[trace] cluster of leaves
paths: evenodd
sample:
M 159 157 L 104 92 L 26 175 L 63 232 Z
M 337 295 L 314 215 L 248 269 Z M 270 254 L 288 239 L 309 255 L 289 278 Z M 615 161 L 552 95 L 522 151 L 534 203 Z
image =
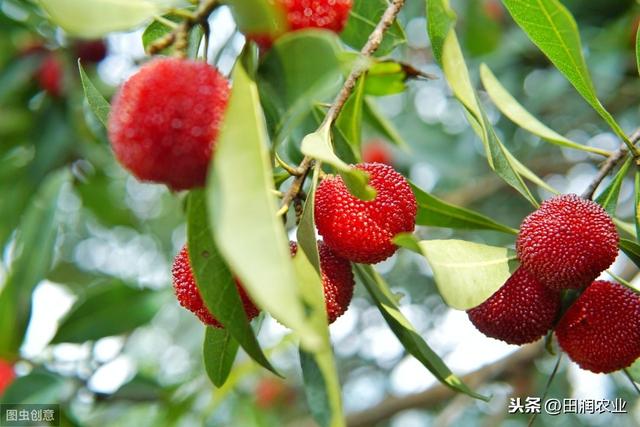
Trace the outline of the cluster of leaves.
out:
M 406 91 L 407 66 L 387 56 L 406 40 L 402 27 L 396 22 L 387 33 L 375 59 L 371 59 L 334 126 L 321 126 L 326 110 L 351 68 L 363 65 L 354 50 L 362 46 L 387 6 L 387 1 L 358 0 L 345 31 L 339 36 L 319 31 L 305 31 L 284 35 L 259 61 L 253 50 L 245 48 L 232 74 L 233 92 L 207 187 L 186 195 L 187 238 L 197 281 L 208 308 L 226 329 L 207 328 L 203 349 L 207 373 L 215 385 L 222 386 L 229 377 L 239 346 L 260 365 L 279 374 L 257 341 L 255 329 L 243 315 L 231 272 L 238 276 L 258 305 L 294 332 L 300 343 L 300 359 L 310 408 L 319 425 L 343 425 L 339 381 L 329 339 L 319 277 L 313 217 L 313 193 L 318 180 L 320 163 L 314 170 L 296 237 L 306 256 L 289 257 L 287 231 L 275 213 L 278 209 L 274 191 L 286 187 L 287 173 L 273 162 L 276 154 L 286 162 L 298 163 L 305 154 L 319 160 L 326 171 L 342 174 L 354 194 L 365 199 L 372 196 L 365 177 L 348 166 L 361 160 L 363 126 L 401 148 L 406 146 L 397 129 L 377 109 L 374 98 Z M 110 177 L 101 171 L 86 177 L 79 159 L 87 159 L 94 165 L 105 165 L 109 150 L 84 136 L 59 135 L 70 128 L 62 126 L 60 131 L 46 129 L 45 140 L 31 149 L 18 137 L 16 147 L 2 147 L 2 156 L 16 166 L 3 171 L 1 199 L 20 201 L 13 209 L 3 210 L 0 232 L 3 247 L 12 238 L 13 254 L 0 299 L 0 357 L 16 360 L 28 324 L 31 292 L 45 277 L 54 280 L 63 269 L 50 270 L 58 232 L 56 211 L 66 187 L 72 184 L 92 213 L 109 224 L 133 224 L 131 212 L 106 210 L 95 194 L 110 195 Z M 456 17 L 446 0 L 427 0 L 427 28 L 434 55 L 452 91 L 465 110 L 466 117 L 483 144 L 489 168 L 534 207 L 539 203 L 529 186 L 555 191 L 507 149 L 493 126 L 471 78 L 456 31 Z M 433 271 L 435 283 L 446 304 L 461 311 L 476 306 L 496 291 L 518 264 L 510 249 L 461 240 L 420 240 L 411 235 L 396 236 L 396 244 L 424 256 Z M 581 38 L 571 14 L 556 0 L 529 2 L 503 0 L 505 7 L 519 26 L 631 150 L 635 150 L 619 124 L 600 103 L 582 54 Z M 167 294 L 133 287 L 119 280 L 111 279 L 97 287 L 89 288 L 60 326 L 51 343 L 92 341 L 105 336 L 126 333 L 149 321 Z M 168 33 L 183 17 L 170 8 L 186 6 L 139 0 L 123 4 L 102 0 L 90 5 L 80 2 L 43 0 L 39 1 L 51 20 L 71 34 L 94 37 L 136 26 L 158 15 L 142 35 L 145 48 Z M 437 379 L 455 390 L 483 399 L 457 379 L 400 310 L 398 300 L 382 276 L 371 266 L 355 266 L 361 283 L 406 351 L 422 363 Z M 577 143 L 546 126 L 517 101 L 484 63 L 479 68 L 482 85 L 496 107 L 517 126 L 553 144 L 606 157 L 612 153 Z M 513 236 L 518 231 L 480 213 L 448 203 L 413 185 L 419 205 L 417 225 L 464 230 L 488 230 Z M 629 153 L 611 183 L 598 194 L 597 200 L 614 216 L 621 187 L 634 162 Z M 82 66 L 79 73 L 88 104 L 100 123 L 107 124 L 109 105 Z M 251 1 L 229 1 L 245 25 L 263 26 L 270 9 L 266 2 L 258 1 L 251 14 L 241 15 Z M 636 241 L 639 215 L 634 224 L 617 221 L 624 237 L 620 247 L 637 265 L 640 261 L 640 247 Z M 154 230 L 181 222 L 179 203 L 174 202 L 174 213 L 151 223 Z M 54 120 L 78 122 L 78 113 L 61 104 L 48 107 L 47 118 L 66 113 L 73 118 Z M 198 26 L 191 31 L 189 56 L 197 57 L 204 32 Z M 114 323 L 109 311 L 122 310 L 124 304 L 137 314 Z M 60 380 L 34 370 L 21 384 L 48 376 L 54 387 Z M 84 130 L 87 134 L 103 132 L 87 117 L 93 128 Z M 17 69 L 14 78 L 24 78 L 24 69 Z M 636 189 L 640 192 L 640 175 L 636 174 Z M 58 136 L 60 144 L 52 144 L 51 136 Z M 38 174 L 23 167 L 25 160 Z M 296 226 L 292 214 L 287 227 Z M 72 145 L 70 141 L 85 139 L 82 144 Z

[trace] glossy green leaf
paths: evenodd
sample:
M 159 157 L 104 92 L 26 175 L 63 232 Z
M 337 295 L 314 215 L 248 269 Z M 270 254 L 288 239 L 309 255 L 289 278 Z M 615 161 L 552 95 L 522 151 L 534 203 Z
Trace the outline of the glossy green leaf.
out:
M 79 59 L 78 61 L 78 65 L 81 81 L 86 99 L 91 109 L 99 120 L 106 128 L 108 125 L 108 118 L 110 109 L 110 105 L 104 97 L 103 97 L 90 80 L 83 68 Z
M 206 196 L 203 190 L 194 190 L 189 194 L 188 205 L 187 236 L 190 260 L 197 286 L 208 309 L 219 322 L 223 324 L 233 337 L 254 360 L 266 368 L 277 374 L 262 351 L 245 313 L 233 276 L 226 264 L 215 243 L 213 232 L 209 224 L 209 216 L 206 204 Z M 210 352 L 208 356 L 226 356 L 224 352 L 214 353 Z M 216 365 L 224 361 L 206 361 L 210 363 Z M 223 336 L 214 336 L 222 340 Z
M 24 376 L 15 379 L 2 395 L 0 403 L 7 404 L 53 404 L 59 402 L 65 385 L 64 377 L 39 369 Z
M 286 34 L 278 39 L 265 57 L 259 69 L 259 87 L 262 100 L 274 105 L 277 111 L 273 126 L 276 147 L 291 135 L 292 131 L 309 115 L 317 104 L 331 101 L 341 86 L 343 80 L 344 52 L 337 35 L 326 31 L 304 30 Z M 304 62 L 298 59 L 305 58 Z
M 551 61 L 556 67 L 569 81 L 583 97 L 610 126 L 619 137 L 628 142 L 628 138 L 612 116 L 599 101 L 582 53 L 582 47 L 577 25 L 571 13 L 557 0 L 537 0 L 533 1 L 513 0 L 502 0 L 504 4 L 516 23 L 520 26 L 532 41 Z
M 168 34 L 172 31 L 172 28 L 165 23 L 159 20 L 155 20 L 148 25 L 142 35 L 142 42 L 144 50 L 147 51 L 148 47 L 154 42 L 164 36 Z M 162 18 L 172 22 L 179 23 L 182 19 L 175 15 L 168 14 Z
M 355 158 L 360 158 L 363 109 L 364 91 L 366 78 L 364 76 L 359 79 L 353 92 L 345 104 L 335 123 L 335 127 L 340 130 L 345 139 L 352 151 Z
M 172 0 L 155 1 L 151 0 L 94 0 L 90 1 L 76 0 L 38 0 L 41 7 L 45 10 L 52 21 L 69 33 L 77 36 L 89 38 L 98 38 L 112 32 L 130 30 L 140 25 L 154 16 L 161 15 L 177 2 Z
M 241 66 L 237 65 L 233 74 L 233 89 L 222 130 L 219 136 L 207 190 L 207 200 L 215 240 L 222 256 L 255 302 L 282 323 L 295 331 L 306 349 L 310 350 L 319 348 L 322 342 L 320 333 L 308 324 L 300 290 L 291 261 L 287 237 L 280 218 L 276 216 L 277 204 L 273 190 L 272 169 L 267 145 L 268 141 L 255 83 L 250 80 Z
M 16 357 L 29 321 L 31 310 L 31 295 L 34 288 L 48 273 L 53 256 L 54 247 L 58 230 L 56 217 L 58 201 L 64 184 L 69 181 L 68 171 L 54 172 L 43 182 L 23 217 L 19 226 L 15 244 L 14 257 L 9 268 L 4 285 L 0 292 L 0 358 L 11 359 Z
M 347 44 L 356 50 L 360 50 L 365 44 L 370 34 L 372 33 L 387 7 L 389 3 L 385 0 L 354 0 L 349 19 L 345 28 L 340 35 L 341 39 Z M 396 20 L 385 33 L 381 44 L 376 54 L 380 56 L 389 54 L 394 48 L 402 44 L 406 43 L 406 36 L 402 27 Z
M 205 336 L 203 347 L 203 353 L 205 369 L 208 376 L 212 382 L 216 387 L 220 387 L 224 385 L 231 371 L 238 349 L 238 343 L 231 335 L 228 329 L 209 327 L 206 327 Z
M 451 371 L 442 360 L 428 345 L 405 316 L 401 312 L 388 286 L 371 265 L 356 265 L 356 271 L 390 328 L 409 353 L 419 361 L 443 384 L 458 392 L 463 393 L 475 398 L 487 401 L 488 398 L 473 391 L 456 376 Z
M 409 147 L 407 143 L 400 134 L 395 125 L 380 112 L 373 98 L 365 96 L 363 107 L 363 120 L 375 131 L 395 145 L 406 150 Z
M 228 4 L 239 27 L 243 33 L 253 35 L 278 34 L 284 32 L 285 26 L 285 17 L 280 8 L 275 5 L 271 0 L 227 0 L 225 4 Z
M 307 196 L 298 228 L 297 233 L 297 244 L 304 252 L 316 271 L 320 273 L 320 266 L 319 255 L 317 245 L 314 214 L 315 198 L 315 193 L 317 185 L 320 168 L 319 163 L 314 167 L 311 185 L 307 193 Z
M 363 200 L 373 200 L 376 194 L 375 189 L 368 185 L 368 174 L 349 165 L 336 156 L 333 150 L 330 134 L 330 124 L 326 124 L 317 131 L 306 136 L 302 142 L 301 149 L 303 153 L 315 159 L 326 163 L 335 168 L 342 177 L 349 191 L 355 196 Z
M 629 157 L 622 166 L 611 182 L 595 200 L 599 204 L 612 216 L 615 216 L 620 190 L 623 182 L 633 162 L 633 158 Z
M 456 206 L 423 191 L 413 184 L 411 184 L 412 189 L 416 197 L 418 205 L 418 210 L 415 224 L 429 226 L 460 229 L 493 230 L 510 234 L 517 234 L 517 230 L 497 222 L 483 215 L 468 209 Z
M 622 251 L 627 255 L 636 266 L 640 267 L 640 244 L 634 241 L 626 239 L 620 239 L 619 246 Z
M 509 249 L 459 240 L 429 240 L 419 242 L 420 247 L 432 270 L 437 287 L 446 304 L 455 309 L 466 310 L 478 306 L 496 292 L 506 281 L 515 269 L 517 263 L 515 253 Z
M 428 16 L 428 30 L 432 43 L 434 54 L 441 64 L 445 76 L 455 96 L 463 105 L 467 112 L 467 116 L 473 128 L 480 137 L 484 145 L 490 167 L 507 183 L 519 192 L 536 207 L 537 201 L 524 182 L 509 152 L 498 138 L 478 100 L 454 29 L 455 15 L 450 8 L 447 0 L 427 0 Z
M 488 94 L 494 103 L 502 113 L 519 126 L 540 137 L 545 140 L 557 145 L 598 154 L 608 156 L 609 152 L 600 149 L 579 144 L 559 134 L 546 126 L 525 109 L 501 84 L 486 64 L 480 65 L 480 75 L 484 86 Z
M 300 349 L 302 367 L 308 403 L 312 414 L 321 427 L 341 427 L 345 426 L 342 406 L 340 384 L 338 377 L 333 353 L 329 339 L 328 323 L 322 282 L 318 273 L 305 253 L 304 248 L 300 248 L 293 260 L 296 272 L 296 277 L 302 288 L 306 304 L 310 311 L 310 323 L 321 333 L 323 341 L 322 347 L 311 354 Z
M 364 90 L 368 95 L 383 96 L 400 93 L 406 90 L 405 80 L 407 79 L 407 75 L 404 71 L 402 65 L 393 61 L 381 61 L 373 64 L 367 72 Z
M 86 295 L 75 303 L 68 314 L 61 322 L 51 343 L 82 343 L 86 341 L 94 341 L 104 337 L 125 334 L 149 322 L 159 310 L 163 301 L 163 294 L 155 290 L 134 288 L 119 281 L 114 281 L 109 283 L 101 284 L 88 289 Z

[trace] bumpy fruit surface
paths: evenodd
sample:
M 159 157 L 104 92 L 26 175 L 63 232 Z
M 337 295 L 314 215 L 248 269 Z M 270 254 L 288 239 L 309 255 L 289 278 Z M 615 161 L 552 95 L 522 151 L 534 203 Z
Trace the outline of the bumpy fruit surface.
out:
M 370 201 L 363 201 L 350 194 L 341 176 L 325 178 L 318 187 L 315 198 L 315 218 L 318 231 L 323 237 L 325 244 L 340 256 L 354 262 L 363 263 L 377 263 L 393 255 L 397 248 L 391 241 L 396 234 L 403 232 L 410 232 L 414 231 L 417 209 L 416 199 L 406 179 L 390 166 L 378 163 L 366 163 L 355 166 L 370 175 L 370 184 L 377 192 L 375 199 Z
M 120 163 L 140 180 L 162 183 L 177 191 L 204 185 L 212 153 L 229 98 L 229 83 L 215 68 L 203 62 L 171 58 L 156 59 L 145 65 L 124 84 L 116 98 L 109 119 L 109 138 L 116 156 Z
M 559 344 L 572 360 L 582 368 L 597 373 L 608 373 L 627 367 L 640 357 L 640 296 L 631 290 L 617 283 L 605 281 L 594 281 L 565 313 L 556 327 L 556 334 Z
M 58 97 L 62 95 L 64 72 L 64 68 L 59 58 L 54 54 L 50 54 L 45 57 L 38 71 L 38 80 L 40 87 L 50 95 L 54 97 Z
M 217 328 L 223 327 L 212 315 L 206 307 L 195 282 L 189 259 L 188 249 L 185 245 L 176 257 L 174 261 L 172 270 L 173 282 L 175 293 L 179 302 L 183 307 L 192 312 L 204 323 Z M 236 285 L 238 290 L 248 319 L 251 320 L 259 314 L 259 309 L 255 306 L 246 293 L 240 283 L 236 280 Z
M 336 319 L 346 312 L 353 296 L 354 288 L 355 284 L 350 262 L 334 253 L 328 246 L 321 241 L 318 241 L 318 249 L 320 261 L 320 266 L 328 319 L 329 323 L 333 323 Z M 290 248 L 293 257 L 297 252 L 297 244 L 294 242 L 290 242 Z
M 15 373 L 12 364 L 8 363 L 7 361 L 0 359 L 0 397 L 4 393 L 5 389 L 12 383 L 15 378 Z
M 496 293 L 480 305 L 467 311 L 469 318 L 479 331 L 486 335 L 509 343 L 519 345 L 535 341 L 545 335 L 552 327 L 561 306 L 561 297 L 560 292 L 548 288 L 540 283 L 528 272 L 520 266 Z
M 284 13 L 287 28 L 283 32 L 287 32 L 311 28 L 325 29 L 338 33 L 342 32 L 347 22 L 353 4 L 353 0 L 276 0 L 276 5 L 281 8 Z M 270 48 L 273 42 L 280 34 L 250 34 L 248 37 L 253 40 L 264 49 Z
M 617 246 L 619 238 L 614 224 L 610 216 L 595 202 L 571 194 L 557 196 L 543 203 L 540 208 L 525 218 L 521 226 L 516 245 L 518 256 L 523 266 L 545 285 L 554 289 L 581 288 L 591 283 L 597 276 L 614 262 L 618 252 Z

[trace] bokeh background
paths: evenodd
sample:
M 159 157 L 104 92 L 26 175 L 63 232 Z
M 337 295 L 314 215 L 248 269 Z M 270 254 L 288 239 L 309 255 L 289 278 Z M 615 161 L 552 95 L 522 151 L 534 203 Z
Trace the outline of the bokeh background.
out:
M 297 348 L 288 330 L 264 315 L 258 339 L 286 378 L 283 382 L 257 366 L 241 352 L 227 386 L 215 390 L 204 373 L 201 351 L 204 329 L 195 316 L 179 307 L 172 295 L 169 265 L 185 240 L 183 197 L 161 186 L 138 182 L 115 163 L 103 129 L 85 102 L 76 65 L 79 56 L 93 81 L 107 98 L 145 60 L 140 31 L 112 34 L 104 40 L 105 56 L 86 57 L 86 43 L 71 39 L 50 25 L 33 2 L 0 0 L 0 283 L 4 283 L 16 254 L 17 229 L 38 197 L 38 188 L 50 173 L 66 164 L 73 174 L 55 207 L 56 235 L 50 273 L 32 290 L 32 311 L 19 359 L 11 362 L 17 377 L 5 392 L 4 401 L 62 404 L 64 426 L 311 426 L 300 377 Z M 359 285 L 349 311 L 330 328 L 350 424 L 399 427 L 527 425 L 529 416 L 507 414 L 509 396 L 540 396 L 556 360 L 538 348 L 513 356 L 518 348 L 485 337 L 474 329 L 463 312 L 448 309 L 437 292 L 425 260 L 405 250 L 375 267 L 402 297 L 401 310 L 457 375 L 471 373 L 475 387 L 494 396 L 489 404 L 443 392 L 431 374 L 406 353 Z M 399 18 L 408 40 L 391 54 L 438 79 L 410 81 L 407 92 L 375 99 L 381 112 L 394 123 L 409 149 L 400 149 L 381 138 L 373 129 L 364 128 L 365 146 L 372 144 L 418 186 L 451 202 L 475 209 L 516 228 L 531 206 L 489 170 L 483 149 L 434 61 L 425 28 L 424 1 L 409 1 Z M 614 151 L 620 141 L 516 26 L 497 0 L 452 1 L 459 16 L 458 33 L 475 81 L 479 63 L 486 62 L 502 82 L 527 109 L 552 128 L 578 142 Z M 587 61 L 603 103 L 629 134 L 640 125 L 640 93 L 633 49 L 640 8 L 633 0 L 566 0 L 580 27 Z M 490 118 L 509 150 L 561 192 L 582 192 L 598 169 L 598 158 L 587 153 L 555 147 L 516 127 L 481 93 Z M 549 392 L 550 397 L 593 399 L 626 398 L 628 414 L 539 416 L 537 426 L 631 426 L 640 424 L 640 404 L 630 383 L 622 374 L 592 375 L 564 359 Z M 224 6 L 210 18 L 213 31 L 209 55 L 223 72 L 228 74 L 245 41 Z M 512 237 L 490 232 L 470 232 L 423 228 L 418 233 L 427 238 L 459 238 L 497 245 L 514 245 Z M 617 214 L 624 219 L 633 216 L 633 182 L 623 183 Z M 89 308 L 58 329 L 75 302 L 90 300 Z M 613 269 L 631 280 L 636 273 L 622 254 Z M 90 341 L 74 342 L 88 330 L 95 336 Z M 109 332 L 120 327 L 130 332 L 114 336 Z M 33 251 L 34 264 L 41 262 Z M 104 289 L 119 289 L 105 295 Z

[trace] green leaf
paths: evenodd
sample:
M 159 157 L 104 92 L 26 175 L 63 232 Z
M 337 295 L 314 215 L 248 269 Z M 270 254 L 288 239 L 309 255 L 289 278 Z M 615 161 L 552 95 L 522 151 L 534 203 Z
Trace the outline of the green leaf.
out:
M 510 234 L 517 234 L 518 230 L 512 228 L 501 224 L 483 215 L 467 209 L 450 204 L 441 199 L 429 194 L 419 188 L 411 182 L 411 186 L 416 198 L 418 205 L 416 224 L 420 225 L 449 228 L 484 230 L 493 230 Z
M 348 99 L 336 121 L 335 125 L 341 132 L 352 151 L 355 158 L 360 158 L 363 108 L 364 91 L 366 78 L 364 76 L 359 79 L 353 92 Z
M 137 289 L 118 281 L 97 285 L 88 289 L 86 295 L 73 305 L 70 311 L 61 322 L 55 335 L 51 342 L 55 344 L 60 343 L 82 343 L 86 341 L 94 341 L 104 337 L 125 334 L 149 322 L 159 310 L 164 298 L 164 294 L 148 289 Z
M 110 105 L 106 100 L 99 92 L 90 80 L 82 66 L 80 60 L 78 60 L 78 67 L 85 96 L 91 109 L 99 120 L 106 128 L 108 125 L 108 118 L 110 109 Z
M 314 419 L 321 427 L 325 427 L 329 426 L 332 418 L 330 404 L 325 381 L 320 368 L 316 362 L 312 354 L 308 353 L 301 349 L 299 354 L 304 384 L 304 389 L 309 408 Z
M 639 384 L 640 384 L 640 359 L 639 357 L 629 368 L 628 366 L 627 371 L 632 380 Z
M 367 95 L 383 96 L 395 94 L 405 91 L 407 75 L 401 63 L 393 61 L 377 61 L 371 66 L 366 74 L 366 78 L 364 90 Z
M 516 124 L 534 134 L 552 143 L 557 145 L 607 156 L 611 153 L 604 150 L 579 144 L 564 137 L 546 126 L 527 111 L 501 84 L 487 65 L 483 63 L 480 67 L 480 74 L 483 85 L 491 99 L 501 112 Z
M 275 6 L 273 2 L 269 0 L 229 0 L 224 3 L 228 4 L 234 16 L 236 23 L 243 33 L 253 35 L 278 34 L 283 33 L 286 25 L 286 19 L 280 8 Z
M 157 40 L 171 32 L 172 28 L 165 23 L 158 20 L 155 20 L 149 24 L 145 30 L 142 35 L 142 42 L 144 50 L 147 51 L 148 47 Z M 165 19 L 177 23 L 178 23 L 183 19 L 175 15 L 169 14 L 162 17 Z
M 90 1 L 76 0 L 37 0 L 51 20 L 72 35 L 89 38 L 98 38 L 112 32 L 130 30 L 140 25 L 154 16 L 161 15 L 177 2 L 172 0 L 157 1 L 147 0 L 94 0 Z
M 193 190 L 189 196 L 187 205 L 188 209 L 187 232 L 190 263 L 196 280 L 196 284 L 208 309 L 219 322 L 223 324 L 233 337 L 257 363 L 279 375 L 267 359 L 259 345 L 254 332 L 248 320 L 233 276 L 223 259 L 215 243 L 213 232 L 209 224 L 209 216 L 206 204 L 206 196 L 203 190 Z M 224 352 L 217 355 L 223 356 Z M 220 335 L 216 338 L 222 339 Z
M 419 242 L 420 247 L 432 270 L 437 287 L 446 304 L 455 309 L 466 310 L 477 306 L 486 300 L 492 295 L 504 284 L 516 267 L 516 257 L 512 250 L 459 240 L 429 240 Z
M 26 375 L 15 379 L 2 395 L 0 403 L 7 404 L 37 404 L 56 403 L 61 400 L 61 396 L 64 391 L 65 383 L 63 377 L 43 370 L 36 370 Z
M 521 27 L 531 40 L 551 61 L 556 67 L 569 81 L 583 97 L 610 126 L 618 136 L 630 144 L 626 135 L 611 115 L 599 101 L 582 53 L 582 47 L 577 25 L 570 12 L 557 0 L 536 0 L 532 1 L 512 0 L 503 0 L 504 4 L 516 23 Z
M 350 192 L 355 196 L 363 200 L 373 200 L 376 194 L 375 189 L 368 185 L 369 178 L 367 173 L 349 165 L 336 156 L 333 150 L 330 134 L 330 124 L 325 124 L 317 131 L 306 136 L 302 141 L 301 150 L 304 154 L 314 158 L 315 159 L 329 164 L 336 169 L 343 179 Z
M 279 146 L 285 139 L 289 138 L 292 132 L 312 111 L 314 106 L 319 103 L 331 101 L 341 86 L 343 80 L 344 52 L 337 35 L 331 32 L 315 30 L 304 30 L 288 33 L 279 38 L 265 57 L 259 69 L 259 86 L 261 99 L 275 105 L 277 112 L 273 126 L 275 146 Z M 305 58 L 304 62 L 298 59 Z
M 206 327 L 203 349 L 203 353 L 205 369 L 209 378 L 216 387 L 220 387 L 224 385 L 231 371 L 238 349 L 238 343 L 231 335 L 227 329 L 220 328 Z
M 207 189 L 207 199 L 215 241 L 221 254 L 254 301 L 283 324 L 294 330 L 300 338 L 303 346 L 309 350 L 316 349 L 322 344 L 320 332 L 308 324 L 300 288 L 296 280 L 291 260 L 287 237 L 280 218 L 276 216 L 277 206 L 274 193 L 272 171 L 267 144 L 267 137 L 255 83 L 251 81 L 240 65 L 236 65 L 233 75 L 233 89 L 222 130 L 219 136 Z
M 629 157 L 622 166 L 606 189 L 594 200 L 605 209 L 609 215 L 614 216 L 616 211 L 620 190 L 623 182 L 633 161 L 633 157 Z
M 354 0 L 349 19 L 345 28 L 340 35 L 341 39 L 347 44 L 357 50 L 362 48 L 380 20 L 388 5 L 387 0 Z M 406 43 L 406 36 L 402 27 L 396 20 L 385 33 L 382 42 L 375 55 L 382 56 L 387 55 L 396 47 L 402 44 Z
M 303 250 L 316 271 L 319 273 L 321 272 L 316 236 L 315 221 L 314 217 L 315 195 L 320 168 L 320 164 L 315 165 L 313 175 L 311 186 L 308 191 L 303 211 L 298 228 L 296 237 L 298 246 Z
M 4 285 L 0 292 L 0 357 L 11 360 L 16 357 L 29 321 L 31 310 L 31 294 L 38 283 L 45 278 L 50 268 L 58 229 L 56 217 L 58 202 L 63 185 L 69 181 L 69 175 L 67 171 L 60 171 L 52 174 L 43 182 L 22 219 L 17 234 L 13 259 L 9 268 Z
M 480 137 L 484 145 L 490 167 L 507 183 L 519 192 L 537 208 L 537 201 L 524 182 L 510 153 L 498 138 L 493 128 L 479 102 L 471 81 L 467 67 L 454 29 L 455 15 L 450 8 L 447 0 L 428 0 L 428 30 L 431 38 L 434 54 L 441 64 L 446 78 L 456 98 L 462 103 L 466 110 L 468 119 L 474 130 Z
M 293 260 L 298 281 L 303 289 L 303 294 L 306 303 L 311 312 L 309 321 L 321 333 L 323 341 L 322 346 L 312 354 L 306 354 L 303 348 L 300 349 L 303 374 L 308 401 L 312 414 L 321 427 L 341 427 L 345 426 L 341 399 L 340 386 L 333 354 L 329 339 L 328 323 L 322 282 L 318 273 L 301 246 Z
M 634 220 L 636 236 L 640 236 L 640 170 L 636 170 L 634 177 L 634 194 L 635 192 L 634 201 L 635 205 L 634 214 Z
M 379 110 L 373 99 L 365 96 L 363 114 L 364 121 L 374 129 L 377 132 L 395 145 L 404 149 L 407 149 L 408 145 L 392 122 L 387 119 Z
M 473 391 L 456 376 L 450 370 L 439 356 L 432 350 L 399 309 L 394 296 L 388 286 L 371 265 L 356 265 L 356 272 L 367 289 L 390 328 L 409 353 L 419 361 L 443 384 L 457 391 L 478 399 L 488 401 L 488 398 Z
M 619 246 L 622 251 L 627 255 L 636 266 L 640 267 L 640 244 L 634 241 L 626 239 L 620 239 Z

